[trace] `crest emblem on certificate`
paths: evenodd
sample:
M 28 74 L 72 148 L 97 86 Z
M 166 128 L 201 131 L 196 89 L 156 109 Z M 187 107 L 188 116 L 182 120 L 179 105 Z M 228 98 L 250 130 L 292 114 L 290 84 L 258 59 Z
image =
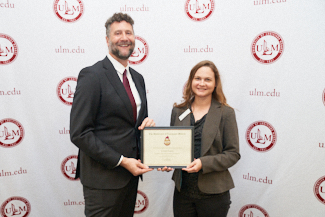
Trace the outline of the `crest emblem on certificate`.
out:
M 171 142 L 170 141 L 169 137 L 167 136 L 164 141 L 164 144 L 167 146 L 169 146 Z

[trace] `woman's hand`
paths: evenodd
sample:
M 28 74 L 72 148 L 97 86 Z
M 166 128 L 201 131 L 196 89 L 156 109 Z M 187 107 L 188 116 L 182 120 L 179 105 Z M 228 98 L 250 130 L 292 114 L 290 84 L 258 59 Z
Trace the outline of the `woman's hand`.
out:
M 194 173 L 200 171 L 202 168 L 202 163 L 200 159 L 196 159 L 191 163 L 187 166 L 188 167 L 181 169 L 188 172 L 189 173 Z
M 167 171 L 168 172 L 173 170 L 174 169 L 169 167 L 167 168 L 166 166 L 162 168 L 157 168 L 157 171 Z

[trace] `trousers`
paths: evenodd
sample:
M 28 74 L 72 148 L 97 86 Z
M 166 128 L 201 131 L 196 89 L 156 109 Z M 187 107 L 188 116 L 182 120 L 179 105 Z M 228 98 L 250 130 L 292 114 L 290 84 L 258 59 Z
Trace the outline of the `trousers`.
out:
M 230 199 L 230 195 L 229 191 L 219 194 L 214 195 L 208 198 L 202 199 L 194 199 L 186 196 L 182 194 L 175 188 L 174 193 L 173 203 L 173 207 L 174 217 L 185 217 L 183 216 L 190 217 L 226 217 L 230 207 L 231 202 Z
M 85 202 L 85 213 L 86 217 L 132 217 L 134 213 L 135 204 L 136 200 L 139 177 L 132 177 L 129 183 L 124 187 L 120 189 L 98 189 L 90 188 L 86 186 L 83 186 L 83 190 Z

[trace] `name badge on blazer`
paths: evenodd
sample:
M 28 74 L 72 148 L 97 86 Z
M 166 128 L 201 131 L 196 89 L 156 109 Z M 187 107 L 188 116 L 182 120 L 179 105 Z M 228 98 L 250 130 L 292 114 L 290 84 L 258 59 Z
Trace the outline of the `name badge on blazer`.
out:
M 192 110 L 188 109 L 186 111 L 182 113 L 179 117 L 179 120 L 182 121 L 187 115 L 191 113 L 191 111 Z

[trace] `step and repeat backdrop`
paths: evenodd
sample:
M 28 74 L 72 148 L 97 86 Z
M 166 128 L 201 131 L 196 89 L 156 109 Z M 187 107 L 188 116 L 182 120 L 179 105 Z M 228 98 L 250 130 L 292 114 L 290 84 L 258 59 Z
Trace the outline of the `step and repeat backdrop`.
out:
M 135 21 L 136 48 L 130 59 L 130 64 L 145 77 L 149 109 L 149 116 L 155 120 L 157 126 L 169 126 L 172 104 L 181 101 L 183 88 L 192 67 L 201 60 L 212 60 L 219 69 L 228 103 L 235 109 L 239 130 L 241 159 L 231 170 L 236 187 L 230 191 L 232 202 L 228 217 L 318 217 L 325 216 L 325 72 L 325 1 L 318 0 L 135 0 L 48 0 L 44 1 L 0 0 L 0 199 L 0 217 L 35 217 L 59 217 L 84 216 L 84 202 L 80 180 L 74 180 L 78 149 L 69 140 L 69 117 L 78 75 L 81 69 L 103 59 L 108 51 L 105 39 L 105 21 L 116 12 L 128 13 Z M 174 185 L 171 179 L 172 172 L 168 173 L 153 171 L 144 175 L 144 180 L 140 183 L 134 214 L 140 217 L 171 217 Z

